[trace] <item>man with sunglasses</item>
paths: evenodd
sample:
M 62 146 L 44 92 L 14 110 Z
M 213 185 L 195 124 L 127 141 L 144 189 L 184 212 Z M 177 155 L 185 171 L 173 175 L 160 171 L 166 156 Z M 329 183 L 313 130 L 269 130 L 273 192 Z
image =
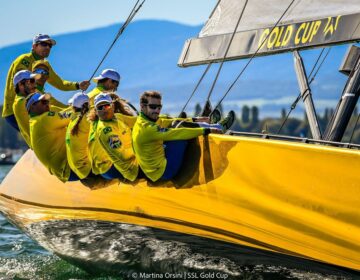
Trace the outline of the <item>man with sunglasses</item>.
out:
M 63 114 L 50 110 L 50 94 L 43 94 L 36 92 L 27 98 L 26 107 L 30 117 L 30 140 L 32 148 L 37 157 L 48 170 L 52 174 L 57 176 L 62 182 L 78 180 L 79 178 L 71 170 L 67 160 L 65 138 L 67 127 L 70 121 L 69 115 Z
M 32 51 L 29 53 L 23 54 L 16 58 L 10 67 L 7 77 L 4 95 L 4 99 L 3 110 L 2 115 L 9 124 L 18 130 L 18 126 L 15 119 L 12 107 L 16 95 L 13 81 L 14 75 L 21 70 L 31 70 L 32 65 L 35 61 L 47 58 L 49 55 L 52 47 L 56 45 L 56 41 L 51 38 L 47 35 L 43 34 L 39 34 L 34 37 L 32 47 Z M 57 75 L 50 66 L 49 73 L 49 78 L 48 82 L 53 86 L 60 90 L 69 91 L 75 90 L 77 89 L 86 90 L 90 84 L 90 81 L 75 82 L 71 82 L 63 80 Z
M 26 97 L 35 92 L 36 90 L 35 83 L 35 79 L 36 75 L 31 72 L 27 70 L 21 70 L 15 74 L 14 79 L 14 84 L 16 95 L 13 105 L 13 110 L 15 118 L 19 128 L 19 130 L 25 141 L 30 148 L 30 142 L 29 118 L 25 105 L 26 101 Z
M 95 97 L 94 103 L 96 112 L 99 118 L 96 129 L 95 136 L 99 141 L 102 147 L 108 155 L 112 164 L 102 171 L 101 176 L 107 179 L 124 178 L 130 181 L 134 181 L 137 178 L 139 170 L 138 165 L 133 150 L 131 140 L 131 129 L 124 121 L 121 117 L 122 114 L 115 114 L 112 100 L 110 94 L 102 93 Z
M 160 93 L 156 91 L 146 91 L 141 95 L 140 100 L 141 112 L 133 128 L 132 135 L 133 146 L 137 160 L 142 170 L 148 178 L 154 182 L 160 180 L 170 180 L 176 175 L 179 170 L 182 163 L 185 150 L 188 142 L 180 140 L 187 140 L 211 133 L 223 133 L 219 129 L 210 127 L 206 128 L 201 127 L 195 128 L 163 128 L 156 122 L 158 121 L 162 106 L 161 102 L 162 98 Z
M 38 60 L 33 63 L 32 68 L 32 72 L 36 75 L 35 79 L 36 85 L 37 92 L 38 91 L 44 94 L 45 92 L 45 85 L 49 78 L 51 66 L 47 60 Z M 63 109 L 67 108 L 68 106 L 59 101 L 51 95 L 50 104 L 57 107 Z
M 120 82 L 120 75 L 116 70 L 112 69 L 104 69 L 99 76 L 93 78 L 93 79 L 97 84 L 97 85 L 93 90 L 88 93 L 88 95 L 90 99 L 90 103 L 93 107 L 95 97 L 101 93 L 106 92 L 116 92 Z

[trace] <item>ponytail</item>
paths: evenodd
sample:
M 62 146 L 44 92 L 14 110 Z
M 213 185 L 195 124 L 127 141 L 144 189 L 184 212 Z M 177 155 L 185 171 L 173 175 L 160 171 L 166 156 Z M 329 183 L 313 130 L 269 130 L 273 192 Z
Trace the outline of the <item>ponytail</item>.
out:
M 84 103 L 81 109 L 80 110 L 80 115 L 79 115 L 77 120 L 74 126 L 71 131 L 71 135 L 76 136 L 77 136 L 79 132 L 79 128 L 80 122 L 81 122 L 83 118 L 89 110 L 89 103 Z M 74 110 L 79 112 L 79 108 L 77 111 L 76 109 Z

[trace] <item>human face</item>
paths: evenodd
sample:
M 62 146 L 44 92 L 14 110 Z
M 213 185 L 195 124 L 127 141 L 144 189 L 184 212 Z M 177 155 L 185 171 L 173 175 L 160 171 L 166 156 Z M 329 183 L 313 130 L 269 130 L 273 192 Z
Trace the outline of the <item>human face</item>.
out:
M 104 83 L 103 86 L 105 90 L 110 91 L 116 91 L 118 87 L 119 83 L 120 82 L 111 79 L 107 79 Z
M 35 113 L 36 115 L 40 115 L 44 113 L 50 111 L 49 100 L 40 100 L 31 105 L 30 110 L 31 113 Z
M 20 94 L 26 97 L 28 95 L 35 92 L 36 88 L 35 79 L 26 79 L 19 82 L 19 86 Z
M 41 86 L 44 86 L 49 77 L 49 70 L 46 66 L 42 65 L 38 65 L 34 70 L 33 73 L 37 74 L 37 75 L 36 79 L 35 77 L 36 83 L 37 84 Z
M 45 41 L 43 42 L 39 42 L 35 44 L 33 44 L 33 50 L 36 54 L 42 58 L 45 58 L 49 56 L 50 52 L 50 51 L 52 47 L 51 41 Z
M 110 120 L 112 119 L 114 115 L 114 111 L 113 104 L 109 103 L 102 103 L 96 106 L 96 112 L 100 119 L 100 120 L 105 121 Z
M 149 118 L 154 121 L 157 121 L 158 118 L 162 108 L 161 99 L 149 97 L 148 99 L 148 103 L 146 104 L 142 104 L 141 107 L 143 113 Z

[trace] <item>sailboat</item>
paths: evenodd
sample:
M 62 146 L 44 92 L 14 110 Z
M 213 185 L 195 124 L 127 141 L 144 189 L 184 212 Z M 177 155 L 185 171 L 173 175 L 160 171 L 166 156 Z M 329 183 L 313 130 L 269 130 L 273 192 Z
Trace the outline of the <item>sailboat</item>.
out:
M 354 42 L 360 40 L 360 5 L 358 0 L 337 1 L 333 0 L 271 0 L 265 1 L 223 0 L 218 2 L 198 37 L 186 41 L 178 63 L 184 67 L 274 54 L 293 51 L 299 84 L 313 138 L 305 138 L 265 134 L 252 134 L 232 131 L 227 135 L 211 135 L 193 140 L 189 144 L 181 170 L 172 181 L 153 183 L 141 178 L 133 183 L 112 180 L 94 191 L 78 182 L 62 183 L 44 168 L 31 150 L 27 151 L 5 178 L 0 187 L 0 211 L 12 222 L 45 248 L 65 259 L 90 271 L 97 269 L 115 272 L 124 267 L 137 267 L 147 271 L 162 270 L 157 265 L 142 262 L 142 254 L 155 246 L 148 245 L 171 240 L 176 244 L 190 244 L 194 251 L 208 250 L 243 264 L 252 263 L 251 254 L 272 256 L 270 263 L 297 263 L 299 259 L 307 268 L 311 264 L 324 268 L 334 267 L 359 275 L 360 267 L 360 160 L 359 145 L 340 142 L 359 95 L 360 71 L 359 51 L 354 46 L 344 61 L 343 68 L 349 78 L 332 120 L 324 134 L 320 131 L 308 82 L 299 50 L 310 48 Z

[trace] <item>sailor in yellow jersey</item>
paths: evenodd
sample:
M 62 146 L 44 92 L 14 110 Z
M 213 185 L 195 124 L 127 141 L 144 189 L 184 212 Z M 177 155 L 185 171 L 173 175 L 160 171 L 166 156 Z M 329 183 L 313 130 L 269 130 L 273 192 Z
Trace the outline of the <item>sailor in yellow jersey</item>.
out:
M 63 182 L 76 180 L 80 179 L 71 170 L 67 161 L 65 141 L 66 128 L 70 121 L 70 115 L 59 112 L 50 111 L 49 102 L 50 98 L 50 94 L 42 94 L 37 92 L 27 99 L 26 107 L 30 116 L 30 133 L 31 145 L 37 157 L 48 170 L 52 174 L 56 176 Z
M 28 146 L 31 147 L 30 139 L 29 122 L 29 116 L 25 106 L 26 101 L 26 97 L 36 91 L 35 82 L 35 76 L 37 75 L 27 70 L 21 70 L 15 74 L 14 79 L 14 84 L 16 95 L 13 105 L 13 112 L 21 134 Z
M 46 60 L 36 60 L 32 65 L 32 73 L 37 74 L 35 79 L 36 85 L 36 90 L 44 94 L 45 92 L 45 85 L 49 78 L 50 72 L 50 67 L 51 69 L 49 62 Z M 64 109 L 68 107 L 68 106 L 59 101 L 51 95 L 50 103 L 51 105 Z
M 106 92 L 110 93 L 111 92 L 116 92 L 120 82 L 120 75 L 116 70 L 112 69 L 106 69 L 102 71 L 102 73 L 98 76 L 93 78 L 93 79 L 97 84 L 97 86 L 92 90 L 88 93 L 88 95 L 90 99 L 90 105 L 93 106 L 94 104 L 94 98 L 101 93 Z
M 56 44 L 55 40 L 44 34 L 40 34 L 35 36 L 33 40 L 32 51 L 28 53 L 21 55 L 15 59 L 13 63 L 12 63 L 8 72 L 4 94 L 4 101 L 2 115 L 9 124 L 18 130 L 19 130 L 13 112 L 13 108 L 12 106 L 16 96 L 15 89 L 13 84 L 13 80 L 14 76 L 18 71 L 23 70 L 31 70 L 32 64 L 37 60 L 44 59 L 48 57 L 50 53 L 51 48 Z M 89 81 L 83 81 L 79 83 L 75 82 L 71 82 L 63 80 L 57 75 L 50 66 L 49 73 L 49 78 L 48 82 L 57 89 L 67 91 L 75 90 L 80 88 L 82 90 L 86 90 L 90 84 Z
M 73 113 L 69 124 L 66 131 L 66 149 L 67 159 L 70 167 L 73 172 L 81 179 L 88 177 L 91 171 L 91 159 L 89 155 L 87 142 L 89 134 L 90 128 L 90 124 L 87 119 L 86 115 L 89 111 L 89 97 L 85 94 L 81 92 L 75 94 L 72 98 L 72 105 Z
M 187 143 L 186 141 L 173 141 L 176 140 L 186 140 L 209 134 L 210 132 L 217 133 L 222 133 L 222 130 L 209 126 L 206 128 L 201 127 L 195 128 L 161 128 L 157 123 L 162 106 L 161 101 L 162 98 L 160 93 L 156 91 L 147 91 L 142 94 L 140 100 L 141 112 L 133 128 L 132 135 L 133 146 L 137 160 L 142 170 L 149 179 L 153 181 L 164 180 L 168 180 L 174 177 L 180 168 Z
M 131 130 L 122 119 L 118 119 L 114 112 L 113 100 L 110 95 L 102 93 L 97 96 L 94 101 L 95 109 L 99 119 L 95 137 L 98 138 L 100 143 L 111 159 L 112 165 L 110 169 L 106 172 L 101 174 L 105 179 L 124 178 L 130 181 L 133 181 L 137 178 L 139 169 L 132 147 L 131 138 Z

